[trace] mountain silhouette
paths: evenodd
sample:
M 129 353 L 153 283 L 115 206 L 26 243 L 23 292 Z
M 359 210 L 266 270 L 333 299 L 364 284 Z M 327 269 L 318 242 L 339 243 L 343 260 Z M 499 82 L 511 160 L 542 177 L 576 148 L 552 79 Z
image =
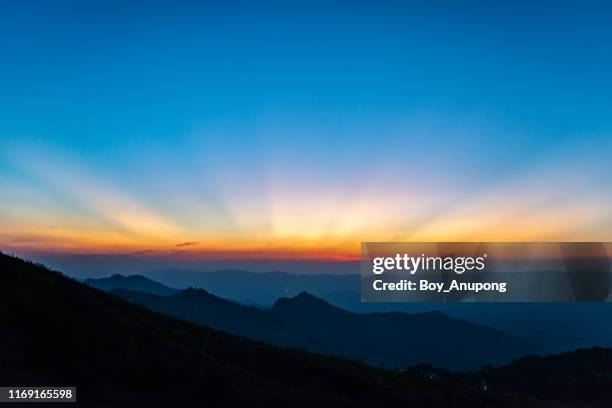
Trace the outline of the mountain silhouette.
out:
M 548 354 L 557 353 L 598 346 L 612 346 L 612 332 L 604 322 L 608 322 L 612 317 L 612 302 L 584 302 L 568 303 L 546 302 L 539 303 L 519 302 L 482 303 L 466 302 L 427 303 L 423 302 L 361 302 L 360 288 L 331 292 L 321 295 L 327 301 L 346 310 L 361 313 L 400 311 L 411 313 L 417 313 L 436 310 L 456 318 L 491 327 L 512 335 L 526 339 L 542 347 L 542 351 Z
M 230 269 L 215 271 L 209 271 L 174 269 L 147 271 L 146 276 L 156 281 L 161 282 L 172 287 L 184 289 L 191 287 L 202 288 L 224 298 L 238 301 L 245 304 L 272 305 L 278 298 L 295 296 L 304 290 L 319 296 L 327 293 L 331 290 L 339 290 L 360 289 L 360 275 L 336 275 L 332 274 L 300 275 L 276 271 L 272 272 L 258 273 Z
M 280 272 L 258 273 L 236 270 L 227 270 L 212 272 L 195 270 L 173 269 L 147 272 L 145 276 L 175 288 L 200 287 L 224 298 L 258 306 L 269 307 L 280 297 L 292 297 L 306 291 L 348 311 L 359 313 L 388 312 L 395 311 L 410 313 L 418 313 L 430 311 L 440 311 L 450 316 L 493 328 L 514 336 L 523 338 L 541 347 L 541 353 L 557 353 L 596 346 L 612 346 L 612 333 L 604 323 L 612 318 L 612 302 L 544 303 L 528 303 L 516 302 L 483 304 L 470 302 L 427 303 L 417 302 L 361 302 L 361 276 L 357 274 L 339 276 L 330 274 L 310 275 L 298 275 Z
M 84 282 L 89 285 L 96 288 L 107 291 L 111 291 L 115 289 L 126 289 L 164 296 L 168 296 L 177 293 L 178 290 L 167 286 L 146 277 L 139 275 L 133 275 L 127 276 L 116 274 L 106 278 L 86 279 Z
M 429 363 L 435 366 L 455 370 L 472 370 L 487 364 L 502 364 L 518 357 L 536 352 L 538 348 L 527 341 L 484 326 L 473 324 L 468 321 L 452 318 L 440 312 L 431 312 L 410 314 L 399 312 L 377 313 L 351 313 L 305 292 L 291 299 L 279 299 L 274 305 L 271 312 L 292 327 L 295 331 L 304 335 L 313 343 L 312 349 L 321 352 L 362 359 L 372 364 L 394 367 L 403 367 L 421 363 Z M 384 343 L 384 347 L 376 346 Z
M 481 372 L 467 377 L 473 382 L 485 380 L 491 391 L 518 393 L 535 397 L 549 399 L 555 399 L 569 403 L 573 406 L 604 407 L 612 407 L 612 348 L 594 347 L 596 348 L 584 349 L 548 356 L 531 356 L 520 359 L 506 366 L 495 368 L 488 368 Z
M 537 347 L 526 341 L 483 326 L 477 325 L 436 312 L 418 314 L 394 313 L 357 314 L 344 310 L 308 293 L 303 292 L 292 298 L 280 298 L 268 312 L 239 304 L 215 296 L 203 290 L 188 289 L 172 296 L 162 296 L 123 290 L 112 291 L 116 295 L 159 312 L 193 321 L 216 329 L 282 346 L 302 348 L 317 352 L 360 360 L 373 365 L 391 367 L 403 367 L 420 363 L 429 363 L 452 370 L 475 370 L 486 364 L 505 364 L 516 358 L 538 351 Z
M 412 376 L 373 368 L 347 360 L 280 348 L 230 335 L 148 310 L 39 266 L 16 258 L 0 254 L 1 285 L 0 294 L 0 383 L 13 386 L 56 385 L 76 385 L 79 406 L 161 407 L 166 406 L 242 406 L 259 407 L 282 406 L 445 406 L 465 407 L 480 406 L 550 406 L 545 403 L 510 396 L 486 395 L 451 382 L 431 382 Z
M 220 298 L 201 289 L 194 289 L 190 288 L 171 296 L 158 296 L 153 294 L 122 289 L 115 289 L 111 293 L 130 301 L 162 313 L 199 323 L 213 328 L 253 339 L 290 347 L 302 347 L 302 342 L 292 334 L 290 329 L 280 320 L 267 311 L 258 309 Z

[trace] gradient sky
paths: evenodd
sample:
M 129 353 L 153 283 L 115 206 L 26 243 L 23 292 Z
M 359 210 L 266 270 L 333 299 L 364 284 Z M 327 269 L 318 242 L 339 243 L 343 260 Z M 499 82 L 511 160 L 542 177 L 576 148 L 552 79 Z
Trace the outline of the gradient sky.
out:
M 509 2 L 504 5 L 494 2 L 425 2 L 428 6 L 395 2 L 223 2 L 226 8 L 194 2 L 22 2 L 0 5 L 0 249 L 19 253 L 120 254 L 202 257 L 208 259 L 350 259 L 358 255 L 361 241 L 443 241 L 447 240 L 504 241 L 612 240 L 612 7 L 604 2 Z

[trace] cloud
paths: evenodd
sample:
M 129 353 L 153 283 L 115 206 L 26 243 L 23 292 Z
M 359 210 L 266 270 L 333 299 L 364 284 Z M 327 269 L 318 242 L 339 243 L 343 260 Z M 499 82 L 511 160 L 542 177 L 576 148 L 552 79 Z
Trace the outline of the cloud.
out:
M 146 255 L 158 252 L 159 251 L 151 250 L 143 250 L 139 251 L 135 251 L 130 254 L 132 255 Z
M 187 242 L 183 242 L 176 245 L 176 247 L 184 247 L 189 246 L 196 245 L 199 243 L 197 242 L 185 241 Z

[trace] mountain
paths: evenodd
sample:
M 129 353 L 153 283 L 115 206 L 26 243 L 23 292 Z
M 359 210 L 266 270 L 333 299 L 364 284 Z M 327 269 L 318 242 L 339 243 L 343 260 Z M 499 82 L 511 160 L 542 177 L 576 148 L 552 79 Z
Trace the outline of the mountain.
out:
M 538 351 L 537 347 L 523 340 L 492 329 L 449 317 L 438 312 L 420 314 L 390 313 L 359 314 L 346 311 L 312 295 L 304 292 L 292 298 L 280 298 L 268 312 L 222 299 L 202 290 L 188 289 L 172 296 L 165 297 L 131 291 L 119 290 L 114 293 L 130 301 L 160 312 L 189 320 L 231 333 L 283 346 L 304 348 L 313 351 L 360 360 L 371 364 L 392 367 L 402 367 L 425 362 L 449 369 L 460 370 L 475 370 L 486 364 L 504 364 L 516 358 Z
M 573 406 L 608 407 L 612 406 L 612 348 L 606 348 L 596 347 L 548 356 L 531 356 L 520 359 L 506 366 L 497 368 L 489 368 L 480 373 L 468 377 L 473 383 L 484 378 L 490 391 L 519 393 L 539 398 L 556 399 L 569 403 Z
M 346 310 L 359 313 L 387 312 L 396 311 L 414 313 L 440 311 L 452 317 L 491 327 L 509 334 L 526 339 L 540 346 L 543 353 L 555 353 L 596 346 L 612 346 L 612 329 L 605 323 L 612 318 L 612 302 L 546 303 L 487 303 L 453 302 L 443 303 L 361 302 L 360 276 L 356 274 L 346 275 L 297 275 L 281 272 L 257 273 L 235 270 L 209 272 L 194 270 L 168 269 L 146 272 L 146 276 L 173 287 L 184 288 L 193 286 L 203 288 L 219 296 L 243 303 L 270 307 L 279 297 L 294 297 L 304 290 Z
M 320 296 L 333 304 L 348 310 L 362 313 L 400 311 L 414 313 L 433 311 L 440 311 L 450 316 L 491 327 L 512 335 L 526 339 L 542 347 L 542 351 L 549 354 L 596 346 L 612 346 L 612 328 L 606 323 L 612 319 L 612 302 L 542 303 L 515 302 L 501 303 L 447 302 L 448 303 L 400 302 L 362 302 L 360 288 L 351 290 L 333 291 Z
M 313 344 L 312 349 L 321 352 L 362 359 L 372 364 L 393 367 L 402 367 L 422 363 L 429 363 L 435 366 L 460 371 L 477 369 L 484 365 L 490 364 L 494 365 L 506 363 L 518 357 L 536 352 L 539 348 L 526 341 L 490 328 L 450 317 L 440 312 L 432 312 L 411 314 L 399 312 L 377 313 L 352 313 L 332 305 L 305 292 L 291 299 L 279 299 L 274 305 L 271 312 L 292 327 L 296 332 L 301 333 Z
M 201 288 L 224 298 L 235 300 L 245 304 L 272 305 L 278 298 L 294 296 L 304 291 L 317 295 L 321 295 L 333 290 L 339 290 L 360 289 L 360 275 L 335 275 L 331 274 L 309 275 L 298 275 L 281 272 L 275 272 L 257 273 L 240 270 L 201 271 L 197 270 L 166 269 L 153 271 L 144 273 L 149 278 L 173 287 L 185 289 L 191 287 Z
M 473 407 L 553 406 L 547 403 L 506 395 L 486 394 L 446 381 L 431 382 L 413 376 L 376 369 L 343 359 L 322 356 L 295 350 L 286 350 L 226 334 L 148 310 L 39 266 L 16 258 L 0 254 L 0 322 L 0 383 L 13 386 L 38 385 L 76 385 L 79 406 L 95 407 L 114 406 L 137 407 L 188 406 L 248 406 L 252 407 L 287 406 L 309 407 L 316 406 L 438 406 Z
M 155 295 L 168 296 L 178 292 L 178 290 L 167 286 L 143 276 L 139 275 L 133 275 L 127 276 L 116 274 L 106 278 L 88 279 L 84 281 L 87 285 L 106 291 L 111 291 L 115 289 L 127 289 L 129 290 L 155 294 Z
M 202 324 L 223 331 L 257 340 L 289 347 L 302 347 L 302 342 L 292 334 L 290 329 L 284 323 L 269 312 L 220 298 L 201 289 L 193 289 L 189 288 L 172 296 L 159 296 L 148 293 L 119 289 L 113 290 L 112 293 L 134 303 L 142 305 L 150 309 L 169 315 Z

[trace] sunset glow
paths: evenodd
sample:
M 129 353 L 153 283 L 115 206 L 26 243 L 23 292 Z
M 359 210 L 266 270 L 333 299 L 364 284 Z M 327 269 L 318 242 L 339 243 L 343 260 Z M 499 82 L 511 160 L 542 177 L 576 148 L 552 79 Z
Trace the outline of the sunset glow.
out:
M 188 24 L 192 16 L 176 11 L 179 24 L 142 17 L 136 9 L 124 9 L 127 26 L 119 15 L 86 8 L 72 10 L 81 22 L 62 32 L 51 23 L 68 17 L 59 6 L 31 16 L 36 33 L 6 17 L 4 42 L 21 46 L 8 48 L 0 72 L 2 93 L 0 121 L 0 249 L 18 253 L 133 254 L 210 259 L 303 259 L 354 260 L 363 241 L 612 241 L 612 159 L 612 111 L 609 103 L 611 59 L 601 57 L 595 65 L 589 55 L 610 55 L 610 41 L 592 41 L 591 23 L 569 36 L 563 18 L 551 18 L 543 35 L 537 19 L 523 18 L 520 36 L 504 17 L 470 13 L 427 29 L 440 38 L 419 37 L 419 11 L 399 16 L 390 8 L 377 8 L 382 20 L 363 9 L 328 20 L 314 14 L 288 25 L 294 10 L 260 11 L 267 24 L 258 25 L 257 11 L 241 15 L 203 6 L 197 24 Z M 152 16 L 165 14 L 162 6 L 150 10 Z M 459 42 L 455 37 L 456 30 L 465 34 Z

